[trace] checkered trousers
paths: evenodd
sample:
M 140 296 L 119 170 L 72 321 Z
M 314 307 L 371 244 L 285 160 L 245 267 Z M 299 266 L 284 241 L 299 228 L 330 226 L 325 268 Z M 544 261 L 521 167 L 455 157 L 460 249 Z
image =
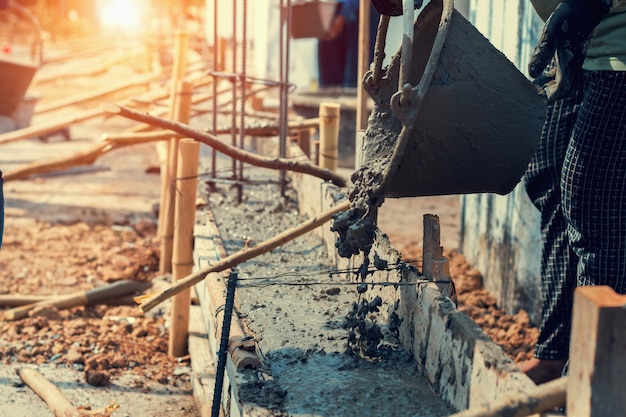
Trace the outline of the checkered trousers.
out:
M 626 294 L 626 72 L 592 71 L 585 73 L 585 94 L 578 114 L 564 162 L 562 178 L 563 210 L 568 223 L 568 233 L 572 247 L 579 258 L 577 273 L 578 285 L 610 285 L 617 293 Z
M 528 194 L 541 213 L 541 230 L 543 242 L 541 263 L 543 307 L 539 338 L 535 350 L 535 356 L 542 359 L 564 359 L 568 356 L 571 327 L 573 292 L 576 285 L 609 285 L 620 293 L 626 293 L 626 72 L 593 71 L 584 73 L 584 84 L 580 83 L 571 97 L 549 105 L 538 149 L 529 166 L 524 180 Z
M 563 214 L 561 202 L 561 173 L 566 153 L 580 103 L 582 99 L 582 82 L 577 82 L 570 97 L 548 104 L 545 120 L 537 150 L 530 162 L 524 177 L 524 182 L 527 193 L 534 204 L 540 211 L 542 244 L 541 267 L 542 320 L 534 355 L 542 359 L 564 359 L 568 358 L 571 325 L 573 294 L 576 284 L 576 266 L 578 260 L 569 244 L 567 234 L 567 222 Z

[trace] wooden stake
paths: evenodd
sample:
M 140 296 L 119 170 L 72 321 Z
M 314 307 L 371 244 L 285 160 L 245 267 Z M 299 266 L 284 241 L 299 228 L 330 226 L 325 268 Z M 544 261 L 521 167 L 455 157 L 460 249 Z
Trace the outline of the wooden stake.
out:
M 9 321 L 18 320 L 27 317 L 30 311 L 36 307 L 47 306 L 52 306 L 60 309 L 64 309 L 92 304 L 108 299 L 119 297 L 137 292 L 147 288 L 150 284 L 142 283 L 137 281 L 121 280 L 105 286 L 86 291 L 81 291 L 66 295 L 53 297 L 34 303 L 6 310 L 0 318 L 4 321 Z
M 193 233 L 195 218 L 195 203 L 197 192 L 197 177 L 199 161 L 199 142 L 192 139 L 183 139 L 180 143 L 178 168 L 176 182 L 176 193 L 175 222 L 177 226 L 173 238 L 173 244 L 176 249 L 173 254 L 172 264 L 173 268 L 173 283 L 192 273 L 194 264 L 193 255 Z M 178 294 L 173 298 L 168 352 L 171 356 L 180 357 L 186 355 L 189 320 L 190 290 L 186 289 Z
M 597 286 L 593 287 L 579 287 L 575 290 L 572 326 L 572 335 L 570 344 L 569 377 L 567 405 L 567 415 L 571 417 L 583 417 L 622 416 L 626 415 L 626 398 L 623 387 L 623 379 L 626 374 L 626 296 L 617 294 L 609 286 Z
M 141 310 L 145 313 L 167 299 L 192 286 L 201 281 L 210 273 L 223 271 L 269 251 L 286 243 L 322 225 L 331 219 L 336 214 L 347 210 L 351 207 L 349 202 L 344 202 L 323 213 L 319 216 L 311 219 L 299 225 L 263 242 L 256 246 L 245 248 L 221 260 L 210 266 L 192 274 L 178 281 L 162 291 L 156 294 L 151 294 L 135 298 L 140 305 Z
M 172 271 L 172 261 L 175 201 L 175 187 L 174 180 L 177 174 L 178 152 L 178 138 L 169 138 L 168 144 L 167 161 L 167 173 L 160 178 L 164 178 L 168 186 L 162 189 L 162 196 L 161 201 L 165 204 L 160 207 L 159 216 L 159 220 L 163 222 L 160 234 L 161 238 L 160 273 L 167 273 Z M 193 86 L 190 82 L 180 81 L 177 93 L 179 99 L 175 102 L 176 107 L 173 113 L 174 120 L 188 124 L 190 116 L 191 98 Z
M 311 129 L 303 127 L 297 130 L 297 137 L 298 145 L 302 150 L 305 155 L 310 159 L 311 155 Z M 298 121 L 302 124 L 306 121 L 302 119 Z M 319 126 L 319 119 L 316 121 L 318 122 L 317 126 Z M 289 128 L 292 126 L 288 126 L 288 130 Z
M 448 297 L 456 303 L 457 301 L 456 291 L 450 273 L 448 259 L 443 254 L 443 248 L 440 244 L 440 223 L 438 215 L 427 214 L 423 216 L 423 263 L 422 274 L 430 281 L 435 282 L 442 294 Z
M 450 415 L 449 417 L 524 417 L 539 413 L 547 412 L 561 406 L 565 403 L 567 382 L 567 377 L 551 381 L 531 389 L 526 392 L 514 394 L 507 397 L 492 404 L 480 407 L 473 408 Z
M 292 159 L 274 158 L 263 157 L 232 146 L 222 142 L 215 136 L 199 130 L 194 129 L 184 124 L 143 113 L 138 112 L 132 109 L 112 103 L 102 103 L 103 109 L 108 113 L 115 114 L 138 121 L 149 124 L 176 132 L 185 137 L 192 138 L 209 146 L 231 157 L 256 166 L 279 170 L 285 170 L 304 173 L 315 176 L 322 179 L 331 181 L 335 184 L 341 187 L 346 186 L 346 179 L 338 174 L 327 169 L 321 168 L 306 162 L 300 162 Z
M 320 125 L 319 124 L 320 147 L 320 166 L 334 172 L 337 170 L 338 154 L 339 127 L 340 115 L 340 105 L 335 103 L 321 103 L 319 111 Z

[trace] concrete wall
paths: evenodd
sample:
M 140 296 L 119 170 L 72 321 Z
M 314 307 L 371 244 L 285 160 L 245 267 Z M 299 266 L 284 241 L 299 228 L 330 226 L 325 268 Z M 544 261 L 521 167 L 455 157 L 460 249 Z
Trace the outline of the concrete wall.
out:
M 520 184 L 513 192 L 506 196 L 486 194 L 462 196 L 461 249 L 469 261 L 483 272 L 486 288 L 497 297 L 501 306 L 510 313 L 523 309 L 527 310 L 532 320 L 538 323 L 540 311 L 539 274 L 540 250 L 539 215 Z M 469 0 L 469 20 L 525 74 L 529 58 L 543 25 L 528 0 L 503 1 L 499 0 Z

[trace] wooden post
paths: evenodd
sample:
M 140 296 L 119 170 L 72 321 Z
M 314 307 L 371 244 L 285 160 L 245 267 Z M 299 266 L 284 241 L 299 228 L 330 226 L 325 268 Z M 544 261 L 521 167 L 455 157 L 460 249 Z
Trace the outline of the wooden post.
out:
M 321 103 L 319 111 L 320 125 L 319 133 L 320 141 L 320 166 L 329 170 L 335 172 L 337 168 L 338 156 L 339 125 L 340 119 L 340 104 L 334 103 Z
M 440 245 L 440 225 L 438 215 L 426 214 L 423 217 L 423 263 L 422 272 L 425 277 L 430 280 L 433 280 L 433 265 L 435 259 L 440 259 L 443 255 L 443 249 Z
M 359 19 L 359 36 L 358 65 L 358 81 L 357 98 L 356 121 L 356 132 L 366 129 L 368 116 L 367 105 L 368 95 L 361 84 L 365 74 L 369 70 L 370 47 L 370 15 L 371 11 L 370 6 L 370 0 L 360 0 Z
M 604 286 L 577 288 L 574 295 L 574 302 L 567 391 L 567 416 L 575 417 L 626 416 L 626 398 L 624 394 L 623 379 L 626 374 L 626 296 L 616 294 L 610 287 Z
M 320 164 L 320 142 L 319 140 L 315 140 L 313 144 L 314 144 L 314 161 L 313 161 L 316 166 L 319 166 Z
M 311 129 L 308 127 L 303 127 L 297 130 L 297 141 L 299 146 L 306 156 L 310 159 L 311 155 Z M 297 122 L 303 125 L 307 122 L 304 118 L 299 118 Z
M 170 93 L 170 103 L 169 118 L 173 119 L 175 111 L 177 106 L 176 102 L 178 98 L 176 93 L 179 83 L 184 77 L 187 60 L 188 38 L 188 34 L 178 31 L 176 35 Z M 159 216 L 158 229 L 158 236 L 164 235 L 164 229 L 166 220 L 164 211 L 167 203 L 168 191 L 172 179 L 176 172 L 168 172 L 168 144 L 159 142 L 156 146 L 161 167 L 161 195 Z M 165 271 L 161 269 L 162 273 L 171 272 L 171 268 Z
M 195 203 L 197 192 L 197 179 L 199 159 L 199 143 L 191 139 L 182 139 L 179 148 L 179 160 L 177 166 L 176 191 L 179 195 L 176 199 L 175 218 L 176 229 L 173 238 L 175 250 L 172 261 L 174 282 L 192 273 L 194 264 L 193 257 L 193 233 L 195 218 Z M 186 355 L 189 318 L 190 290 L 188 289 L 176 295 L 173 299 L 168 351 L 171 356 L 178 357 Z
M 165 179 L 167 186 L 162 191 L 162 200 L 165 204 L 161 206 L 160 216 L 163 220 L 161 238 L 160 272 L 163 273 L 171 272 L 172 268 L 171 264 L 172 260 L 172 244 L 174 225 L 174 209 L 175 205 L 174 180 L 177 172 L 178 150 L 179 139 L 173 136 L 168 142 L 168 146 L 166 172 Z M 178 93 L 179 98 L 176 102 L 176 107 L 173 113 L 173 119 L 183 123 L 188 123 L 190 118 L 191 96 L 193 86 L 190 82 L 180 81 Z
M 448 259 L 443 254 L 443 248 L 440 244 L 440 224 L 438 215 L 426 214 L 423 217 L 423 262 L 422 273 L 427 279 L 436 283 L 442 294 L 450 298 L 456 303 L 456 294 L 450 273 Z

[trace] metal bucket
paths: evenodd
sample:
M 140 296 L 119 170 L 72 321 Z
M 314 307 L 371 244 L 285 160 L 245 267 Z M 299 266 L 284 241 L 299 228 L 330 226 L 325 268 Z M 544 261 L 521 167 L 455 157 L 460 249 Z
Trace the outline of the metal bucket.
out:
M 397 97 L 401 65 L 401 49 L 392 59 L 383 77 L 366 88 L 375 101 L 375 107 L 370 116 L 363 146 L 362 172 L 355 173 L 355 178 L 377 178 L 379 190 L 372 193 L 384 197 L 402 197 L 489 192 L 508 194 L 520 180 L 537 145 L 545 113 L 545 102 L 531 82 L 471 24 L 455 10 L 452 0 L 432 0 L 420 13 L 415 23 L 409 80 L 414 95 L 408 107 L 403 109 L 391 104 Z
M 0 107 L 0 115 L 10 116 L 15 112 L 22 101 L 36 72 L 41 65 L 43 52 L 43 45 L 39 23 L 35 16 L 26 8 L 12 1 L 9 8 L 3 10 L 3 13 L 11 15 L 14 19 L 9 19 L 9 21 L 20 23 L 24 23 L 29 27 L 30 44 L 26 46 L 29 53 L 21 56 L 0 55 Z M 9 30 L 17 30 L 13 26 Z
M 37 66 L 24 64 L 6 59 L 0 58 L 0 97 L 3 97 L 0 101 L 0 115 L 12 115 L 16 110 L 22 101 L 38 68 Z

